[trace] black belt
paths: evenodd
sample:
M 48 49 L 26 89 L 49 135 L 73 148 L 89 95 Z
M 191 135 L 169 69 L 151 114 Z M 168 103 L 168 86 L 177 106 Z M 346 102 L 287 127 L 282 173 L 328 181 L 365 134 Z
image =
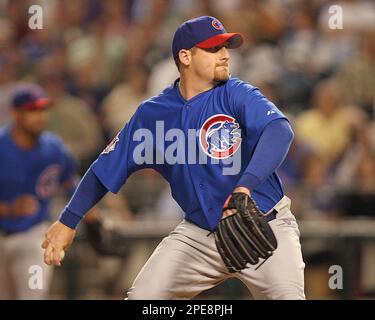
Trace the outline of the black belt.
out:
M 8 236 L 8 233 L 6 231 L 0 230 L 0 236 L 4 237 Z
M 6 237 L 22 232 L 22 231 L 13 232 L 9 232 L 5 230 L 0 230 L 0 236 Z
M 266 214 L 265 213 L 265 217 L 268 222 L 273 220 L 276 219 L 276 216 L 278 212 L 276 209 L 273 209 L 270 213 Z

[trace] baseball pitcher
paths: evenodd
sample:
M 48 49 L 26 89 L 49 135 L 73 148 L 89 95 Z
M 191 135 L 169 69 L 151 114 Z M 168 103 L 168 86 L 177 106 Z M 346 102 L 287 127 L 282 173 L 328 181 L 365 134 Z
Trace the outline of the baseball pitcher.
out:
M 290 209 L 290 199 L 284 195 L 282 184 L 275 171 L 284 160 L 294 136 L 291 126 L 282 112 L 255 87 L 229 74 L 230 49 L 239 48 L 244 41 L 240 33 L 227 33 L 221 22 L 214 17 L 204 16 L 185 21 L 175 32 L 171 50 L 181 77 L 158 95 L 142 102 L 134 115 L 92 165 L 82 179 L 75 193 L 57 221 L 50 227 L 42 244 L 45 263 L 59 266 L 74 237 L 76 227 L 86 212 L 109 191 L 116 193 L 132 173 L 143 168 L 151 168 L 157 171 L 169 182 L 173 196 L 185 213 L 184 220 L 159 245 L 139 273 L 127 295 L 127 299 L 189 299 L 231 277 L 235 277 L 242 281 L 256 299 L 304 299 L 304 266 L 299 238 L 300 234 L 296 220 Z

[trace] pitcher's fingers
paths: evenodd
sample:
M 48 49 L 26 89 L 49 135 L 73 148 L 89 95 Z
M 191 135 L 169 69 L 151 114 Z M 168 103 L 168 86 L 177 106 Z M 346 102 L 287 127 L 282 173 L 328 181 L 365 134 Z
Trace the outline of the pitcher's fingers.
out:
M 58 248 L 59 249 L 55 248 L 53 250 L 53 255 L 52 253 L 53 259 L 52 261 L 55 266 L 61 266 L 61 253 L 62 249 Z
M 51 265 L 52 261 L 52 253 L 53 247 L 49 244 L 46 248 L 44 252 L 44 261 L 47 265 Z
M 223 219 L 224 218 L 228 217 L 236 213 L 238 211 L 235 209 L 228 209 L 230 210 L 226 210 L 223 215 Z
M 49 240 L 45 239 L 42 244 L 41 247 L 44 249 L 46 249 L 49 243 Z
M 52 263 L 52 258 L 51 253 L 52 255 L 52 249 L 51 245 L 48 245 L 44 252 L 44 261 L 47 265 L 51 265 Z

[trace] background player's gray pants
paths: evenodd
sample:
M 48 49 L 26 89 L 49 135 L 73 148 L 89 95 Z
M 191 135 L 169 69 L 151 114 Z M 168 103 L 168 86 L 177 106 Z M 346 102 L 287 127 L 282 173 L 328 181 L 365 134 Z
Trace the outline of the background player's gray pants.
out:
M 52 274 L 52 268 L 43 263 L 43 252 L 41 248 L 41 244 L 45 233 L 48 227 L 48 223 L 41 223 L 25 231 L 6 236 L 0 235 L 0 299 L 46 299 Z
M 285 195 L 275 207 L 278 212 L 276 219 L 272 220 L 270 224 L 278 240 L 278 248 L 270 258 L 256 271 L 257 265 L 233 274 L 228 273 L 226 268 L 217 251 L 213 235 L 207 231 L 187 221 L 183 220 L 169 236 L 164 238 L 141 270 L 128 293 L 128 299 L 189 299 L 231 277 L 236 277 L 246 285 L 255 299 L 305 299 L 304 290 L 304 265 L 299 238 L 300 234 L 296 220 L 290 209 L 290 199 Z

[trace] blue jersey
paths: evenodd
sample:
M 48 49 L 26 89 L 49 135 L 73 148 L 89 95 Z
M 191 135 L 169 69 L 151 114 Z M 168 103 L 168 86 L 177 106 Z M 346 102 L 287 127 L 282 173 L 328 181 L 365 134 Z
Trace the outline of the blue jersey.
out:
M 14 142 L 11 136 L 11 129 L 7 127 L 0 129 L 0 202 L 4 202 L 8 203 L 14 201 L 17 197 L 22 196 L 27 194 L 35 196 L 39 203 L 39 209 L 33 216 L 17 217 L 0 217 L 0 229 L 8 233 L 20 232 L 26 230 L 32 226 L 45 220 L 48 216 L 48 206 L 52 196 L 55 194 L 60 184 L 66 182 L 74 177 L 76 170 L 75 162 L 68 152 L 59 138 L 51 133 L 45 132 L 40 137 L 37 146 L 29 150 L 20 149 Z
M 155 169 L 169 182 L 173 197 L 185 212 L 185 218 L 205 229 L 214 230 L 222 216 L 222 208 L 226 199 L 236 186 L 238 181 L 249 163 L 260 136 L 265 126 L 273 120 L 285 117 L 275 105 L 264 97 L 257 88 L 236 78 L 230 78 L 229 80 L 188 100 L 184 99 L 178 90 L 178 80 L 159 95 L 143 102 L 131 119 L 92 165 L 93 171 L 107 189 L 116 193 L 134 171 L 147 167 Z M 267 213 L 283 196 L 282 185 L 275 171 L 251 192 L 253 197 L 262 211 Z M 193 161 L 196 157 L 200 161 Z

